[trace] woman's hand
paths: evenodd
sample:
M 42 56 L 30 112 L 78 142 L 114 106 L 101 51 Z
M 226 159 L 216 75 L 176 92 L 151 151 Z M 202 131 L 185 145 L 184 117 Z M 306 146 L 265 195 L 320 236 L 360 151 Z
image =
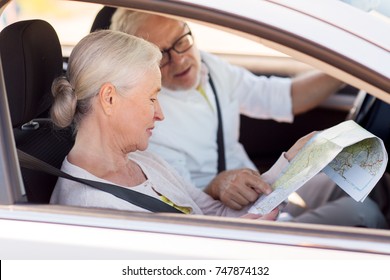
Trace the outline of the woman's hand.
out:
M 261 216 L 263 215 L 257 214 L 249 213 L 242 216 L 240 217 L 242 218 L 249 219 L 264 220 L 268 220 L 275 221 L 279 213 L 279 208 L 277 207 L 269 213 L 265 215 Z
M 299 139 L 285 154 L 285 158 L 290 162 L 303 147 L 303 146 L 318 132 L 314 131 Z

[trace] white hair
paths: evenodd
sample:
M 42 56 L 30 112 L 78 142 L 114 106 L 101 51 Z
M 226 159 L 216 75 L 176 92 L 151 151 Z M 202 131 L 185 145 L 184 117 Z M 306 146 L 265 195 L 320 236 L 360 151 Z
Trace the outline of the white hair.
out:
M 109 30 L 101 30 L 89 34 L 78 43 L 73 50 L 70 56 L 66 77 L 59 77 L 53 82 L 52 91 L 54 98 L 51 114 L 54 123 L 61 127 L 65 127 L 74 122 L 77 128 L 82 117 L 90 111 L 92 98 L 98 94 L 102 85 L 108 82 L 114 85 L 119 93 L 129 89 L 135 86 L 140 78 L 150 69 L 159 65 L 161 58 L 161 53 L 156 46 L 142 39 L 122 32 Z

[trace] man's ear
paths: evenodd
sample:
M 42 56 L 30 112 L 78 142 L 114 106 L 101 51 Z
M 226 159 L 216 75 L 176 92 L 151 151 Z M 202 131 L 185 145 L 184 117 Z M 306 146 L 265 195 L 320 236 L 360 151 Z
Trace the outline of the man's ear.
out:
M 99 93 L 99 100 L 103 110 L 104 111 L 106 115 L 111 115 L 113 106 L 116 100 L 116 88 L 110 83 L 106 83 L 101 86 Z

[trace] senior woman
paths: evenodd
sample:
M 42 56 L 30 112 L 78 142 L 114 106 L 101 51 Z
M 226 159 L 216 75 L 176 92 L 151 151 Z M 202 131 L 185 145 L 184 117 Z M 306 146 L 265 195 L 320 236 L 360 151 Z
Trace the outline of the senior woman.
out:
M 76 45 L 70 56 L 66 77 L 59 77 L 53 83 L 52 89 L 54 101 L 51 111 L 52 120 L 59 127 L 74 125 L 76 132 L 75 144 L 63 162 L 62 170 L 74 176 L 113 184 L 139 192 L 164 201 L 185 213 L 267 219 L 275 219 L 278 211 L 276 210 L 265 216 L 247 214 L 247 208 L 238 211 L 230 209 L 184 180 L 164 161 L 155 155 L 145 151 L 155 123 L 164 119 L 157 97 L 161 87 L 161 76 L 159 66 L 161 53 L 157 47 L 142 39 L 116 31 L 104 30 L 89 34 Z M 137 211 L 148 211 L 110 194 L 80 183 L 60 178 L 56 185 L 51 198 L 51 203 L 88 207 L 93 207 Z M 272 190 L 268 184 L 263 185 L 264 192 L 268 193 Z M 294 154 L 294 148 L 287 153 Z

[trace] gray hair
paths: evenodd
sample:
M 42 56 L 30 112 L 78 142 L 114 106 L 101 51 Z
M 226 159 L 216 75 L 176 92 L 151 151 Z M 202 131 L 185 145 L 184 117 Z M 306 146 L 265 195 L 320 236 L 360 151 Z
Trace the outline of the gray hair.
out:
M 130 89 L 136 85 L 138 80 L 150 69 L 158 66 L 161 59 L 161 53 L 156 46 L 142 39 L 122 32 L 109 30 L 101 30 L 89 34 L 80 41 L 75 47 L 70 55 L 68 67 L 66 76 L 60 77 L 54 80 L 52 87 L 52 93 L 54 97 L 54 101 L 51 111 L 51 116 L 54 123 L 60 127 L 67 127 L 73 123 L 77 131 L 81 118 L 91 110 L 92 100 L 99 92 L 102 85 L 109 82 L 115 86 L 119 93 L 123 92 Z
M 133 11 L 128 9 L 122 8 L 118 8 L 113 15 L 111 21 L 110 29 L 124 32 L 131 35 L 135 35 L 142 24 L 150 17 L 155 15 L 137 11 Z

